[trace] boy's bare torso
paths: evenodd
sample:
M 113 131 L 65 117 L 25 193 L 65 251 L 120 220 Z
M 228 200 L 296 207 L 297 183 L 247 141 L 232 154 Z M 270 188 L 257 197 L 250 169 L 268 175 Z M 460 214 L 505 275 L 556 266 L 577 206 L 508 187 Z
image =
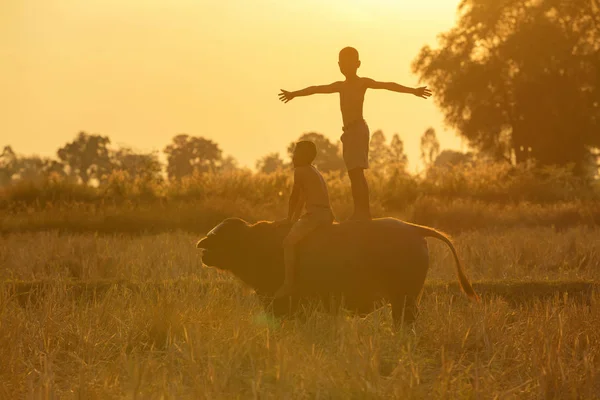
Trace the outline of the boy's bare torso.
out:
M 337 84 L 340 96 L 340 106 L 344 127 L 348 127 L 361 121 L 363 121 L 363 110 L 364 98 L 367 88 L 367 78 L 362 78 L 357 76 L 346 80 L 337 82 Z

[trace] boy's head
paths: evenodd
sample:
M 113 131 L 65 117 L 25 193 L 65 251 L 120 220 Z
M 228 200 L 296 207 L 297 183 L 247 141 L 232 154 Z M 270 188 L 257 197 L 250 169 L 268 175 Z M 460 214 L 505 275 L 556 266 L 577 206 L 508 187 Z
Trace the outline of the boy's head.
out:
M 311 141 L 301 141 L 296 144 L 294 150 L 292 160 L 294 167 L 302 166 L 311 164 L 315 158 L 317 154 L 316 145 Z
M 338 64 L 341 72 L 345 77 L 356 75 L 356 70 L 360 67 L 361 63 L 359 59 L 359 55 L 357 50 L 352 47 L 344 47 L 339 53 L 339 59 Z

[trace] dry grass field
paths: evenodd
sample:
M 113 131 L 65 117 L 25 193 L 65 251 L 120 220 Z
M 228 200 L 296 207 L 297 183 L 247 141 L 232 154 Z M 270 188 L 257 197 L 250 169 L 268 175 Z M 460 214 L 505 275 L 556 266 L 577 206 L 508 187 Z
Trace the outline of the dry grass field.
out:
M 38 231 L 5 233 L 0 239 L 0 398 L 156 399 L 309 398 L 381 398 L 584 399 L 600 397 L 600 336 L 599 291 L 594 284 L 600 276 L 600 228 L 580 226 L 557 230 L 551 227 L 520 227 L 496 229 L 475 229 L 454 235 L 457 248 L 483 301 L 473 305 L 457 290 L 451 256 L 443 245 L 430 241 L 432 264 L 416 325 L 397 329 L 392 324 L 390 307 L 384 306 L 364 319 L 343 313 L 331 316 L 308 309 L 300 319 L 278 321 L 265 314 L 250 290 L 227 274 L 203 266 L 194 244 L 199 235 L 178 231 L 150 234 Z
M 330 316 L 309 308 L 297 319 L 276 320 L 264 311 L 252 291 L 230 275 L 203 266 L 194 242 L 224 217 L 237 216 L 253 221 L 284 216 L 290 182 L 288 173 L 211 175 L 195 176 L 180 182 L 150 186 L 112 176 L 107 187 L 90 188 L 58 180 L 18 183 L 0 190 L 0 399 L 215 399 L 254 398 L 359 399 L 372 398 L 587 399 L 600 398 L 600 287 L 600 211 L 598 190 L 587 191 L 556 175 L 540 176 L 490 167 L 447 171 L 417 179 L 406 175 L 370 176 L 374 215 L 395 216 L 450 232 L 481 302 L 472 304 L 458 289 L 451 254 L 443 244 L 430 240 L 431 265 L 416 325 L 394 328 L 387 304 L 364 319 L 342 312 Z M 333 208 L 341 220 L 351 212 L 349 185 L 345 177 L 328 176 Z

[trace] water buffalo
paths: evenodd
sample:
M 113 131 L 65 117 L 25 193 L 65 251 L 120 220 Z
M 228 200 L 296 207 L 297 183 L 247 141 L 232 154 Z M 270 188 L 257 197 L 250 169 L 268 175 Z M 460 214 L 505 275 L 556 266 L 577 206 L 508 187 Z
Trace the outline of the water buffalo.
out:
M 413 322 L 416 316 L 418 298 L 423 288 L 429 264 L 426 236 L 440 239 L 450 247 L 454 258 L 459 281 L 463 290 L 470 298 L 478 298 L 464 273 L 453 244 L 446 235 L 434 229 L 405 222 L 392 218 L 382 218 L 369 221 L 350 221 L 326 227 L 316 231 L 299 244 L 296 261 L 295 291 L 290 298 L 277 299 L 272 303 L 275 315 L 290 312 L 304 299 L 319 299 L 327 303 L 333 298 L 343 298 L 344 307 L 364 315 L 374 310 L 374 306 L 382 300 L 390 301 L 395 322 Z M 261 298 L 272 300 L 275 292 L 283 282 L 284 272 L 282 241 L 290 227 L 266 222 L 251 224 L 235 217 L 223 221 L 197 243 L 197 248 L 203 249 L 202 260 L 205 265 L 229 271 L 254 289 Z

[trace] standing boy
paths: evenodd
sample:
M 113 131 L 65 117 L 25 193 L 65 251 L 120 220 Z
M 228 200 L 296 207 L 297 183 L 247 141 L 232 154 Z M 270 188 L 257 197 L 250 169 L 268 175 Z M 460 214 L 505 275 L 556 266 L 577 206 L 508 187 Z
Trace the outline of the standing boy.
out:
M 289 202 L 288 218 L 284 220 L 293 223 L 290 231 L 283 242 L 284 250 L 285 278 L 283 284 L 275 294 L 276 298 L 288 295 L 292 292 L 294 275 L 295 247 L 300 241 L 316 229 L 320 227 L 332 224 L 334 218 L 330 205 L 328 192 L 325 180 L 317 169 L 312 165 L 317 153 L 315 144 L 310 141 L 302 141 L 297 143 L 294 149 L 292 161 L 294 166 L 294 183 Z M 306 212 L 300 216 L 305 206 Z
M 340 105 L 343 121 L 343 132 L 341 139 L 343 146 L 343 156 L 350 179 L 354 203 L 354 214 L 350 219 L 363 220 L 371 218 L 368 187 L 364 174 L 364 169 L 368 169 L 369 129 L 363 117 L 363 105 L 366 89 L 384 89 L 401 93 L 409 93 L 425 99 L 432 94 L 426 87 L 410 88 L 392 82 L 379 82 L 369 78 L 357 76 L 357 70 L 361 64 L 357 50 L 351 47 L 346 47 L 339 52 L 339 69 L 346 79 L 327 85 L 313 86 L 294 92 L 282 90 L 279 96 L 280 100 L 286 103 L 296 97 L 322 93 L 340 93 Z

